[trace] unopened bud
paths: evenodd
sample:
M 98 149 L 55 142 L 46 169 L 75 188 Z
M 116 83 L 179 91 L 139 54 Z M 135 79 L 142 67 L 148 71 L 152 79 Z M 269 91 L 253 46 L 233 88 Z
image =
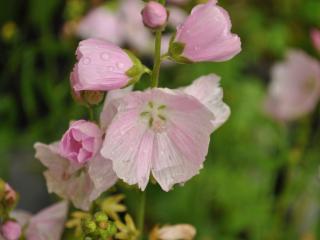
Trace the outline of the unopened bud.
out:
M 148 2 L 142 11 L 142 16 L 144 25 L 149 28 L 154 29 L 160 29 L 165 26 L 166 23 L 168 18 L 168 13 L 166 9 L 163 5 L 159 3 L 154 1 L 149 1 L 151 2 Z
M 84 101 L 90 105 L 97 105 L 103 100 L 104 96 L 104 92 L 98 91 L 83 91 L 82 95 L 84 100 L 86 100 Z

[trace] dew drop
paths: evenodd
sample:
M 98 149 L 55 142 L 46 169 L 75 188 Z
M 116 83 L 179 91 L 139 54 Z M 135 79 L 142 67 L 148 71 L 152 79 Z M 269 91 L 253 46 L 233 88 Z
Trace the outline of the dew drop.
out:
M 106 69 L 108 69 L 108 71 L 114 71 L 114 67 L 110 66 Z
M 82 59 L 82 63 L 86 65 L 90 64 L 91 61 L 90 58 L 86 57 Z
M 120 62 L 119 62 L 116 64 L 118 69 L 123 69 L 124 68 L 124 64 Z
M 101 56 L 102 60 L 106 60 L 106 61 L 110 59 L 110 57 L 108 53 L 105 52 L 101 54 Z

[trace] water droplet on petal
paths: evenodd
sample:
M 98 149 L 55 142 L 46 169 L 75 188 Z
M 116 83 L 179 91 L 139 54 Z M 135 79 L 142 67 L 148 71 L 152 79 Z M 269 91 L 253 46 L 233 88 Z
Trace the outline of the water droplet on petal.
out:
M 106 69 L 108 69 L 108 71 L 114 71 L 114 67 L 112 66 L 110 66 Z
M 91 60 L 89 59 L 91 58 L 85 57 L 82 59 L 82 63 L 86 65 L 90 64 Z
M 110 59 L 110 57 L 108 53 L 105 52 L 101 54 L 101 56 L 102 60 L 106 60 L 106 61 Z
M 116 64 L 118 69 L 123 69 L 124 68 L 124 64 L 120 62 L 119 62 Z

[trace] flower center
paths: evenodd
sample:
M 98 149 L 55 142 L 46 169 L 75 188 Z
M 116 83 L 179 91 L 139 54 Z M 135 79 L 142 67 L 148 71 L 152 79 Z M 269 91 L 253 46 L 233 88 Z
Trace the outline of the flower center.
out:
M 140 114 L 141 117 L 147 122 L 149 126 L 154 132 L 159 133 L 163 132 L 166 128 L 166 119 L 167 121 L 166 114 L 166 105 L 161 104 L 152 102 L 153 101 L 149 101 L 142 112 Z

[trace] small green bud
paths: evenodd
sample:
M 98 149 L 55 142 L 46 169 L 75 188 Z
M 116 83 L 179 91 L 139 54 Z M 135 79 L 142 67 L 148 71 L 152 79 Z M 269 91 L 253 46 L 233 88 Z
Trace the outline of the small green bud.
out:
M 99 212 L 95 213 L 94 217 L 95 221 L 99 223 L 100 222 L 104 222 L 108 221 L 108 216 L 103 212 Z
M 87 218 L 82 221 L 82 227 L 83 231 L 86 235 L 89 234 L 94 233 L 96 231 L 97 227 L 96 223 L 90 218 Z

